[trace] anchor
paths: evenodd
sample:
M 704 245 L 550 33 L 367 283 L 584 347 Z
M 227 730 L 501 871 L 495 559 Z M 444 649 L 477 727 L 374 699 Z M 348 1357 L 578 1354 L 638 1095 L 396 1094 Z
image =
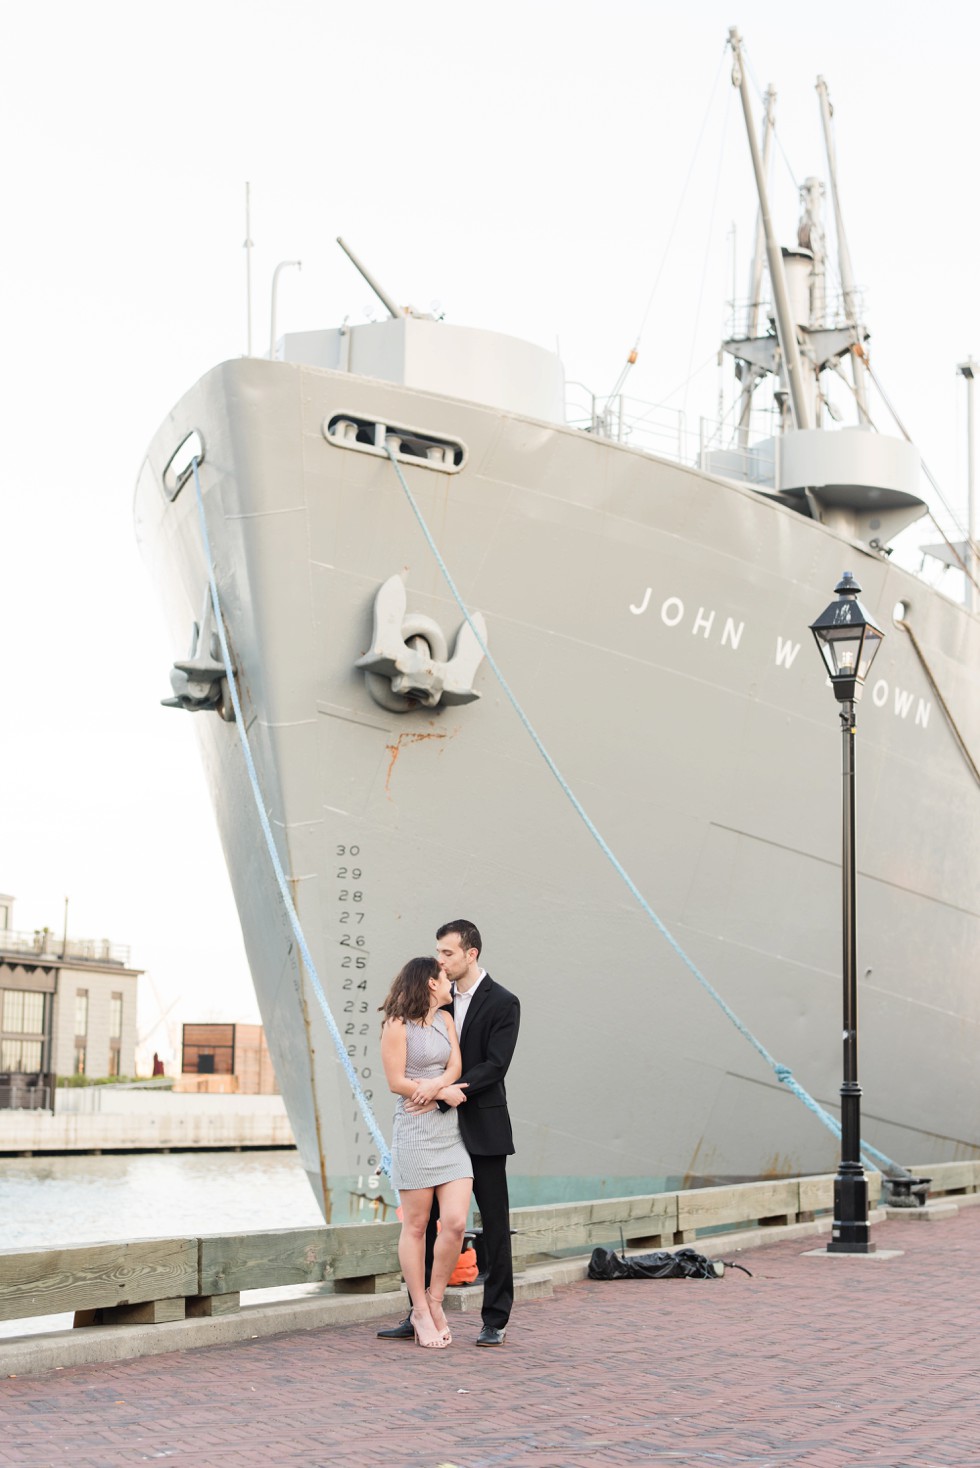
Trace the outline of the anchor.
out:
M 374 605 L 374 626 L 370 650 L 356 661 L 355 666 L 364 670 L 368 689 L 375 701 L 392 712 L 407 712 L 414 708 L 471 703 L 481 697 L 472 684 L 484 654 L 476 635 L 467 621 L 459 628 L 451 659 L 448 655 L 448 642 L 438 622 L 423 614 L 407 613 L 407 592 L 401 576 L 393 575 L 379 588 Z M 471 619 L 486 646 L 487 634 L 484 618 L 477 612 Z
M 200 622 L 193 623 L 190 653 L 187 658 L 175 661 L 169 675 L 174 696 L 160 701 L 165 706 L 180 708 L 190 712 L 217 710 L 227 722 L 234 722 L 234 710 L 227 696 L 224 665 L 221 659 L 220 641 L 214 623 L 211 594 L 210 587 L 206 589 Z

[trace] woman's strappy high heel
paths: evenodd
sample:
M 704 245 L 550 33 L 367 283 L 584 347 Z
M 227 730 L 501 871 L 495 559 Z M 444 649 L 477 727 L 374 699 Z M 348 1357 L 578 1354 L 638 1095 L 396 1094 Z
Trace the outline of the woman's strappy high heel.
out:
M 452 1335 L 444 1312 L 443 1303 L 444 1297 L 435 1298 L 427 1288 L 426 1294 L 430 1307 L 434 1306 L 438 1307 L 443 1318 L 443 1324 L 441 1328 L 435 1321 L 433 1316 L 433 1322 L 438 1330 L 445 1345 L 449 1345 L 452 1341 Z
M 430 1316 L 429 1321 L 429 1327 L 434 1333 L 431 1339 L 424 1339 L 422 1333 L 427 1327 L 422 1317 L 417 1318 L 414 1308 L 409 1316 L 414 1332 L 416 1345 L 426 1348 L 435 1349 L 444 1348 L 448 1343 Z

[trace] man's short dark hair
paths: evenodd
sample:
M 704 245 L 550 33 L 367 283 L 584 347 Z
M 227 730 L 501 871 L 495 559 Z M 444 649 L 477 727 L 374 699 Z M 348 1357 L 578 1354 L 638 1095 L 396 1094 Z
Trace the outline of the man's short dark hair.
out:
M 451 921 L 444 924 L 438 929 L 436 935 L 437 941 L 443 939 L 452 934 L 457 934 L 464 952 L 474 948 L 479 956 L 482 950 L 482 941 L 480 933 L 476 925 L 467 920 L 461 919 Z

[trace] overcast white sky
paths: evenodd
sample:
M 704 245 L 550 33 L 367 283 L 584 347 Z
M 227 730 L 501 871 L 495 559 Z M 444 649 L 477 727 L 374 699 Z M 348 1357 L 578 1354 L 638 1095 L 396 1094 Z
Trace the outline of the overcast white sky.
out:
M 793 243 L 798 210 L 794 180 L 825 172 L 814 79 L 826 76 L 835 110 L 841 188 L 856 275 L 865 289 L 874 365 L 950 500 L 965 503 L 965 393 L 955 363 L 980 349 L 976 84 L 980 7 L 873 0 L 810 7 L 746 0 L 677 5 L 645 0 L 497 0 L 497 4 L 328 0 L 0 1 L 0 127 L 2 131 L 0 565 L 0 890 L 16 895 L 15 926 L 60 928 L 67 895 L 70 933 L 131 944 L 133 964 L 146 969 L 144 1029 L 176 1000 L 170 1019 L 258 1017 L 188 715 L 161 708 L 173 656 L 132 536 L 132 489 L 147 442 L 173 402 L 212 364 L 245 351 L 244 180 L 251 181 L 255 351 L 267 349 L 271 273 L 280 259 L 303 259 L 279 284 L 280 331 L 362 320 L 372 297 L 333 242 L 342 233 L 397 299 L 427 310 L 437 300 L 450 321 L 511 332 L 562 350 L 568 376 L 607 392 L 616 379 L 658 278 L 629 392 L 713 414 L 719 383 L 713 360 L 731 287 L 733 221 L 739 295 L 744 294 L 755 211 L 743 127 L 724 46 L 733 22 L 745 38 L 754 88 L 774 82 L 782 149 L 775 166 L 774 207 L 782 239 Z

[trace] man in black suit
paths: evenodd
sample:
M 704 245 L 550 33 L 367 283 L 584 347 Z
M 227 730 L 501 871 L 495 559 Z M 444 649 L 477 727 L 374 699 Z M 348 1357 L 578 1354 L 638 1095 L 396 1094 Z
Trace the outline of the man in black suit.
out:
M 514 1151 L 504 1080 L 513 1055 L 519 1031 L 520 1009 L 519 999 L 493 980 L 479 964 L 482 939 L 474 923 L 461 919 L 444 924 L 438 929 L 436 955 L 443 971 L 454 983 L 453 1013 L 460 1044 L 463 1070 L 458 1082 L 439 1093 L 439 1106 L 457 1106 L 462 1137 L 473 1162 L 475 1200 L 481 1216 L 486 1263 L 481 1329 L 477 1346 L 502 1346 L 513 1301 L 513 1279 L 506 1160 Z M 412 1338 L 411 1321 L 402 1321 L 398 1326 L 377 1333 L 384 1338 Z

